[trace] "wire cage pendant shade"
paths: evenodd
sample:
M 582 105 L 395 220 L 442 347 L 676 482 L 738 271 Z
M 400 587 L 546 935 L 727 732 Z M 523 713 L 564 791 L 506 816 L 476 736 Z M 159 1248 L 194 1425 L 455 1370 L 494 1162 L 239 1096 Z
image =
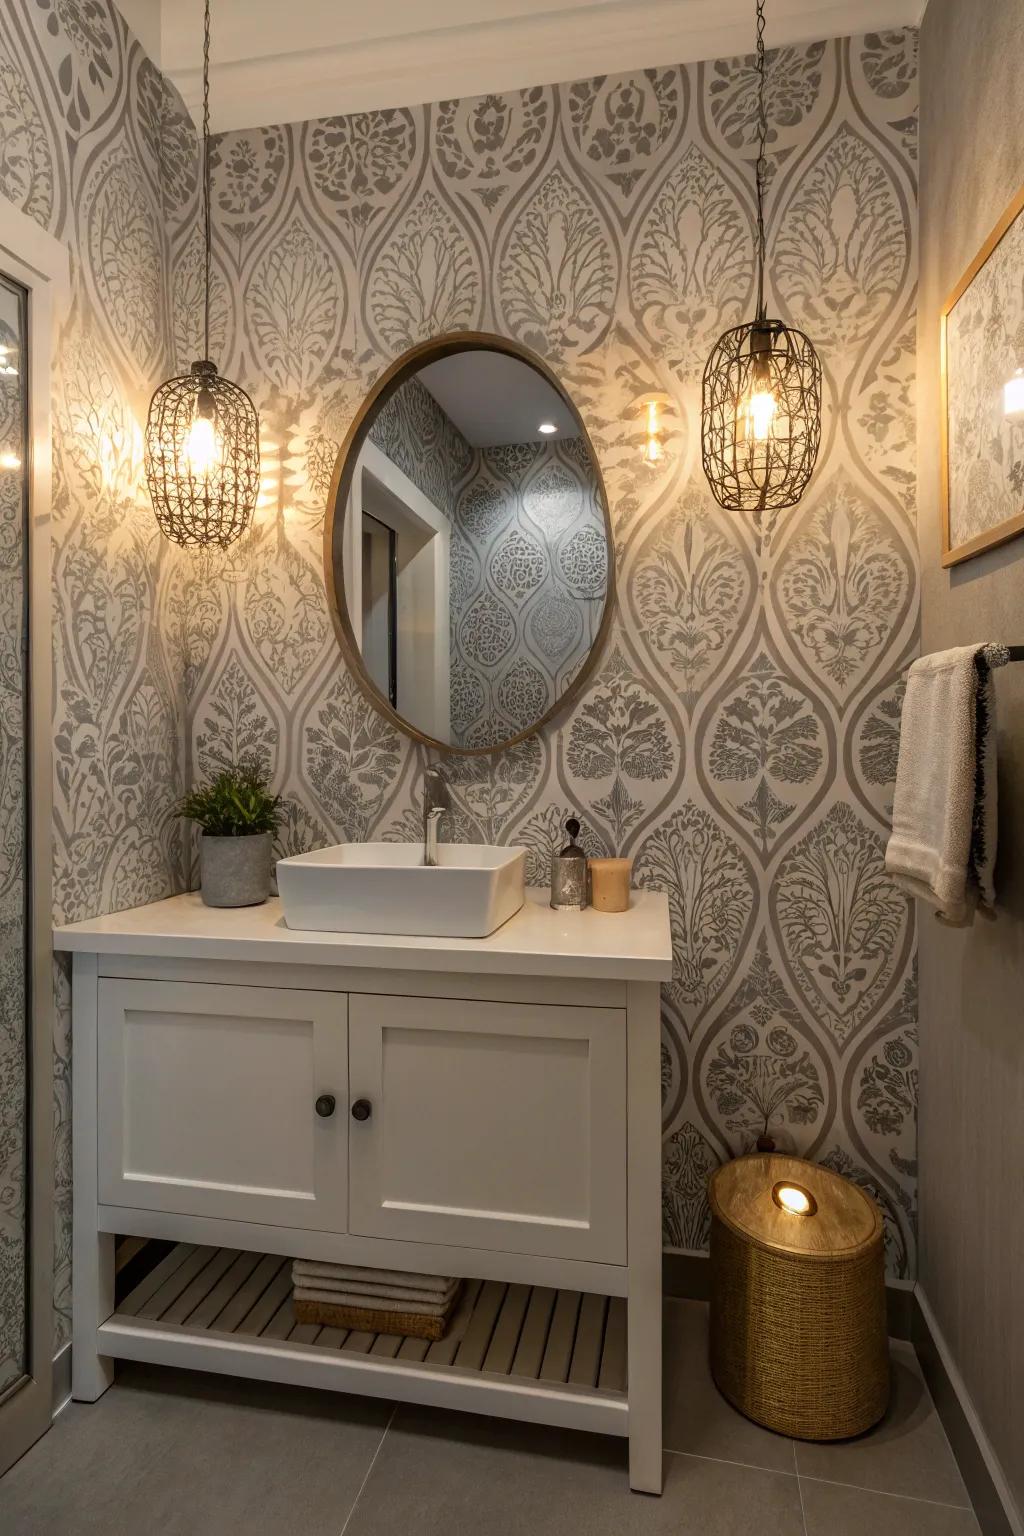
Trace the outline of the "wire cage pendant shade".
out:
M 260 486 L 259 421 L 253 402 L 241 387 L 221 377 L 211 361 L 195 361 L 189 374 L 163 382 L 151 400 L 146 432 L 146 472 L 155 516 L 163 534 L 182 547 L 227 547 L 244 534 L 252 520 Z
M 162 382 L 151 399 L 146 428 L 146 474 L 155 517 L 163 534 L 182 547 L 225 549 L 243 535 L 252 521 L 260 486 L 259 418 L 251 398 L 240 386 L 222 377 L 209 357 L 210 324 L 211 214 L 209 99 L 210 0 L 205 0 L 203 62 L 203 204 L 205 248 L 204 359 L 193 362 L 189 373 Z
M 781 509 L 795 504 L 803 495 L 816 463 L 821 435 L 821 364 L 807 335 L 777 320 L 762 317 L 728 331 L 719 338 L 707 362 L 703 378 L 702 465 L 716 499 L 724 509 L 751 512 Z
M 764 0 L 757 0 L 758 148 L 756 167 L 757 237 L 757 299 L 755 319 L 725 332 L 714 346 L 705 366 L 702 389 L 702 462 L 713 496 L 723 509 L 757 513 L 787 508 L 800 500 L 813 473 L 820 445 L 822 370 L 814 345 L 803 332 L 767 315 L 764 276 L 766 241 L 763 204 L 766 173 L 767 120 L 765 98 Z

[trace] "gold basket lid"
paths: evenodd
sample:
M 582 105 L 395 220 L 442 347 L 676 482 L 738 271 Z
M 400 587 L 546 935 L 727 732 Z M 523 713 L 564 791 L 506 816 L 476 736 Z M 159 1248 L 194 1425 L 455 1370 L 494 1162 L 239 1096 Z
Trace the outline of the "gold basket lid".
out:
M 709 1182 L 709 1200 L 713 1214 L 738 1236 L 766 1248 L 812 1259 L 851 1258 L 880 1239 L 883 1221 L 877 1204 L 857 1185 L 826 1168 L 802 1159 L 779 1154 L 755 1154 L 734 1159 L 718 1168 Z

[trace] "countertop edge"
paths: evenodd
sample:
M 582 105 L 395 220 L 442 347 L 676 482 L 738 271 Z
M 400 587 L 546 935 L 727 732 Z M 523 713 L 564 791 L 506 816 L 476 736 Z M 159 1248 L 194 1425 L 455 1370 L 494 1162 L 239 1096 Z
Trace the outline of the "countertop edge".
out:
M 458 947 L 450 947 L 445 939 L 408 946 L 399 935 L 380 943 L 380 936 L 368 935 L 366 944 L 353 935 L 308 934 L 277 937 L 272 933 L 204 935 L 173 932 L 174 922 L 168 922 L 169 932 L 132 932 L 116 926 L 119 917 L 128 921 L 140 908 L 53 927 L 53 949 L 60 953 L 224 961 L 239 960 L 272 963 L 412 971 L 473 973 L 492 976 L 524 976 L 631 981 L 669 981 L 672 974 L 672 954 L 610 954 L 490 946 L 488 939 L 455 941 Z
M 380 947 L 336 946 L 315 942 L 300 944 L 261 939 L 203 939 L 168 935 L 162 936 L 73 933 L 54 929 L 54 948 L 56 952 L 225 961 L 254 958 L 239 951 L 259 948 L 258 963 L 316 964 L 365 969 L 371 968 L 546 977 L 586 977 L 592 979 L 670 981 L 672 974 L 672 961 L 655 958 L 539 954 L 527 951 L 405 950 Z

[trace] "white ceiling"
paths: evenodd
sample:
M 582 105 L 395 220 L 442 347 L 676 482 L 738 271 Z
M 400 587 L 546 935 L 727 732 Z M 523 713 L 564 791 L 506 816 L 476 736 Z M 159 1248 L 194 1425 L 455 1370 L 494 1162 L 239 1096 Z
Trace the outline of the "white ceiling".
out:
M 573 437 L 579 430 L 571 409 L 549 382 L 535 369 L 506 353 L 475 350 L 457 353 L 427 365 L 417 376 L 472 446 L 480 448 Z M 557 434 L 541 434 L 537 428 L 542 421 L 557 426 Z
M 751 52 L 754 34 L 754 0 L 537 0 L 287 0 L 212 0 L 211 120 L 215 131 L 507 90 L 669 63 L 679 63 Z M 767 0 L 769 47 L 919 22 L 926 0 Z M 199 100 L 203 0 L 120 0 L 138 34 L 154 35 L 159 20 L 160 61 L 195 114 Z

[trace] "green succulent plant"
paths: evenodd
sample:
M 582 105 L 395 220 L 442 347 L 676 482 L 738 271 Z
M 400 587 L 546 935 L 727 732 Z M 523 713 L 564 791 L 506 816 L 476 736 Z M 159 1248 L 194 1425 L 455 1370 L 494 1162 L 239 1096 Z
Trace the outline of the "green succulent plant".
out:
M 209 782 L 194 789 L 180 801 L 176 813 L 181 818 L 195 822 L 207 836 L 234 837 L 276 832 L 283 816 L 282 798 L 269 792 L 269 779 L 258 764 L 244 763 L 224 770 Z

